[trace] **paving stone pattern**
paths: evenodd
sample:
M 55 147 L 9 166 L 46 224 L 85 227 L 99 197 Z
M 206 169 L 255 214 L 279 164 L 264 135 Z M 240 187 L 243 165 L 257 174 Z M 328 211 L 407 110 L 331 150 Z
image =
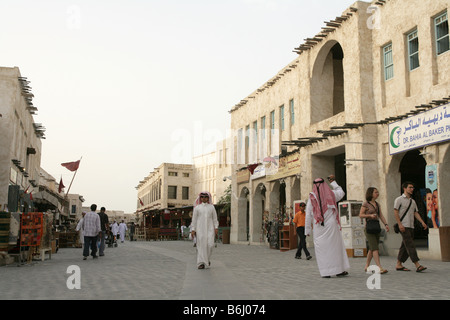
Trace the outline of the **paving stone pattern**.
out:
M 295 251 L 282 252 L 264 246 L 248 245 L 218 244 L 214 250 L 210 268 L 201 271 L 196 268 L 196 250 L 190 241 L 126 242 L 115 248 L 106 248 L 104 258 L 82 260 L 82 249 L 64 248 L 53 254 L 51 260 L 35 261 L 27 265 L 18 266 L 14 263 L 0 268 L 0 300 L 71 300 L 75 299 L 114 300 L 293 300 L 321 300 L 325 299 L 360 300 L 422 299 L 427 300 L 447 300 L 450 296 L 450 263 L 440 261 L 424 260 L 420 262 L 429 269 L 421 273 L 415 272 L 414 266 L 409 260 L 405 264 L 412 272 L 400 272 L 395 270 L 395 256 L 381 256 L 382 264 L 389 272 L 380 276 L 380 289 L 370 290 L 367 286 L 367 281 L 371 275 L 364 272 L 365 258 L 350 258 L 351 268 L 347 277 L 320 278 L 312 247 L 313 260 L 294 259 Z M 72 274 L 67 272 L 68 267 L 73 265 L 80 266 L 81 289 L 68 289 L 67 280 Z

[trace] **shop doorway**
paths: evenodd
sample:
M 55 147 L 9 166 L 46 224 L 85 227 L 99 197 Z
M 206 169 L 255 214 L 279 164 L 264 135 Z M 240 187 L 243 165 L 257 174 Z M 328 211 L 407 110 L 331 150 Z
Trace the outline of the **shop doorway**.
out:
M 249 211 L 249 191 L 247 187 L 243 187 L 239 195 L 238 202 L 238 214 L 237 218 L 238 222 L 237 221 L 238 228 L 237 241 L 249 241 L 249 222 L 250 218 Z
M 265 206 L 266 188 L 264 184 L 260 183 L 255 189 L 254 194 L 252 205 L 252 218 L 251 238 L 253 242 L 260 242 L 264 241 L 264 214 Z
M 322 153 L 315 154 L 312 159 L 313 165 L 312 169 L 313 179 L 320 178 L 326 179 L 327 176 L 334 173 L 337 182 L 339 186 L 341 186 L 345 193 L 344 197 L 341 201 L 347 200 L 347 186 L 346 169 L 347 169 L 345 161 L 346 157 L 345 146 L 339 146 L 339 147 L 321 152 Z
M 401 184 L 406 181 L 409 181 L 413 183 L 415 188 L 413 196 L 418 208 L 419 213 L 423 221 L 427 222 L 427 217 L 425 197 L 426 193 L 426 180 L 425 176 L 427 163 L 423 156 L 421 155 L 419 150 L 413 150 L 406 153 L 400 163 L 399 169 L 401 180 Z M 416 247 L 428 247 L 428 230 L 424 230 L 420 223 L 415 219 L 414 234 Z M 400 187 L 399 194 L 403 193 L 402 187 L 401 189 Z
M 347 185 L 346 172 L 345 153 L 341 154 L 339 154 L 334 157 L 334 167 L 335 177 L 337 182 L 342 188 L 345 193 L 345 194 L 341 201 L 347 200 Z

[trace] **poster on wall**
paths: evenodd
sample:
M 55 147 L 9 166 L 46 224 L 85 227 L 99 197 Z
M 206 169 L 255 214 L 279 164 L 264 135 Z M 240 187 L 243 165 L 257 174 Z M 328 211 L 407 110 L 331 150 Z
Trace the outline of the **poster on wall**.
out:
M 438 164 L 428 165 L 427 164 L 425 173 L 426 177 L 425 176 L 426 183 L 425 200 L 427 211 L 427 224 L 429 228 L 439 228 L 440 224 L 439 210 L 438 195 L 438 174 L 437 176 L 438 170 Z

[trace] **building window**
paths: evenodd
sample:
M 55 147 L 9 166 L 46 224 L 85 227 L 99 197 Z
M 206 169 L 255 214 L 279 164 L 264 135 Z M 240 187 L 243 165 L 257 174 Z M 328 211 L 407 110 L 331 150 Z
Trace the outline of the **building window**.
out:
M 270 115 L 271 126 L 272 134 L 275 128 L 275 111 L 272 111 Z
M 169 170 L 168 175 L 169 176 L 178 176 L 177 172 L 170 172 Z
M 449 42 L 449 34 L 448 17 L 447 12 L 446 12 L 435 19 L 436 36 L 437 54 L 439 55 L 449 50 L 450 49 Z
M 182 187 L 182 200 L 189 200 L 189 187 Z
M 237 151 L 238 163 L 243 163 L 242 159 L 244 155 L 243 150 L 244 143 L 243 138 L 243 130 L 242 128 L 238 130 L 238 149 Z
M 248 163 L 249 161 L 249 150 L 250 140 L 250 125 L 247 125 L 245 128 L 245 162 L 243 163 Z
M 183 173 L 183 177 L 188 177 L 191 175 L 188 173 Z
M 283 104 L 280 108 L 280 123 L 281 129 L 283 132 L 285 128 L 284 123 L 284 106 Z
M 392 44 L 389 44 L 383 48 L 384 62 L 385 80 L 389 80 L 393 78 L 394 76 L 393 54 L 392 49 Z
M 420 66 L 419 61 L 419 44 L 418 33 L 416 29 L 415 31 L 414 31 L 407 35 L 408 45 L 409 65 L 410 72 Z
M 291 125 L 294 125 L 295 123 L 295 117 L 294 104 L 294 100 L 292 100 L 294 99 L 290 100 L 290 117 Z
M 77 212 L 77 208 L 76 205 L 72 205 L 71 213 L 74 214 L 78 213 Z
M 168 199 L 176 199 L 177 197 L 177 186 L 168 186 Z
M 266 124 L 266 118 L 265 116 L 261 118 L 261 136 L 262 140 L 265 140 L 265 136 L 266 132 L 265 134 Z

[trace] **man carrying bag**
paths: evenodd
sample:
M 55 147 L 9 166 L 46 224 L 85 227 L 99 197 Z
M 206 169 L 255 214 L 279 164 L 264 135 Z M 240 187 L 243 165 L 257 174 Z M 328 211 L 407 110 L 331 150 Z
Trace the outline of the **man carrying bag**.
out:
M 416 272 L 421 272 L 427 269 L 427 268 L 420 265 L 414 242 L 414 218 L 416 218 L 426 230 L 427 226 L 420 217 L 416 203 L 412 198 L 414 187 L 411 182 L 405 182 L 402 184 L 403 194 L 394 201 L 394 215 L 398 225 L 394 225 L 394 231 L 399 231 L 402 237 L 402 243 L 398 255 L 396 270 L 399 271 L 411 271 L 402 265 L 409 257 L 416 267 Z M 406 208 L 404 211 L 399 209 Z M 399 217 L 401 213 L 402 218 Z

